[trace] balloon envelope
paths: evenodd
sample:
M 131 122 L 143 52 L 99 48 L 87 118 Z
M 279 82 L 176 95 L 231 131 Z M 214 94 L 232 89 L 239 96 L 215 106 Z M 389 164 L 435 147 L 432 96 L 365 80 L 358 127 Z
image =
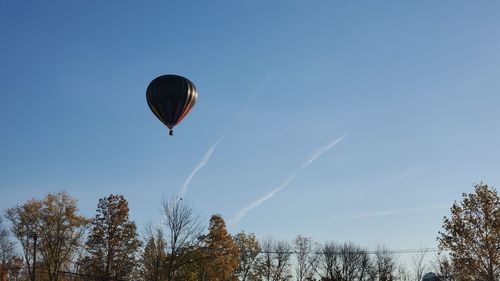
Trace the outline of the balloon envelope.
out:
M 175 75 L 162 75 L 151 81 L 146 91 L 146 96 L 148 105 L 157 118 L 170 129 L 170 135 L 173 134 L 172 128 L 180 123 L 183 118 L 188 114 L 196 102 L 198 95 L 195 85 L 189 80 L 181 76 Z

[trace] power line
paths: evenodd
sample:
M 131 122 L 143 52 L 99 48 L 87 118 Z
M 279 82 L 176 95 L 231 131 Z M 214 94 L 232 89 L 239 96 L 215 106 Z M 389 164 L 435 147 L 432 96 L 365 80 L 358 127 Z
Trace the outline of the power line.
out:
M 57 273 L 61 276 L 73 277 L 80 278 L 87 280 L 113 281 L 125 281 L 122 279 L 120 279 L 112 277 L 106 277 L 94 275 L 80 273 L 68 271 L 58 270 Z M 30 267 L 26 266 L 22 266 L 18 267 L 12 266 L 5 266 L 7 267 L 3 267 L 3 269 L 8 270 L 16 270 L 20 271 L 22 270 L 26 270 Z M 37 273 L 44 273 L 46 274 L 55 273 L 51 271 L 51 270 L 38 267 L 37 270 L 36 268 Z M 26 275 L 26 272 L 22 273 Z
M 331 251 L 325 250 L 315 251 L 311 253 L 316 254 L 322 255 L 321 254 L 339 255 L 348 253 L 351 254 L 369 254 L 371 255 L 380 253 L 399 254 L 425 253 L 430 252 L 436 252 L 440 250 L 437 248 L 420 248 L 416 249 L 395 249 L 389 250 L 385 249 L 379 250 L 369 250 L 355 249 L 351 251 L 350 250 L 344 251 Z M 257 253 L 260 254 L 300 254 L 296 251 L 262 251 L 262 250 Z

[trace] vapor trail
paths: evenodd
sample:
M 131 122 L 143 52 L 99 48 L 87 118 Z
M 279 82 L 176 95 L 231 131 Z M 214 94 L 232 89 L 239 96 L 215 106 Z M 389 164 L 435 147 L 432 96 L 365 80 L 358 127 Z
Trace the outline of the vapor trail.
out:
M 336 145 L 341 142 L 344 138 L 348 136 L 349 133 L 347 133 L 332 141 L 324 146 L 320 148 L 316 151 L 310 156 L 309 160 L 304 163 L 303 164 L 299 170 L 299 171 L 307 167 L 313 163 L 318 157 L 327 152 L 331 149 Z
M 286 180 L 282 184 L 277 187 L 273 189 L 265 195 L 259 198 L 237 212 L 236 216 L 232 221 L 233 225 L 234 224 L 238 223 L 240 219 L 244 217 L 249 211 L 257 207 L 266 201 L 274 196 L 275 194 L 284 189 L 296 178 L 301 171 L 310 165 L 319 157 L 330 150 L 336 145 L 342 141 L 350 133 L 346 133 L 340 137 L 330 142 L 324 146 L 320 148 L 311 155 L 308 160 L 303 163 L 295 172 L 288 176 Z
M 446 209 L 450 207 L 450 204 L 440 204 L 438 205 L 420 206 L 416 207 L 400 209 L 393 210 L 389 210 L 373 212 L 356 214 L 348 216 L 332 218 L 331 219 L 327 219 L 320 221 L 323 223 L 328 223 L 344 221 L 359 219 L 373 218 L 374 217 L 391 216 L 405 214 L 413 214 L 420 213 L 437 210 Z
M 235 118 L 233 123 L 232 124 L 226 132 L 225 135 L 232 131 L 241 120 L 247 114 L 251 107 L 255 102 L 267 85 L 270 80 L 272 79 L 273 75 L 273 73 L 269 73 L 258 86 L 254 92 L 250 97 L 243 108 Z
M 189 185 L 191 181 L 195 174 L 199 172 L 208 162 L 209 161 L 212 154 L 215 150 L 218 144 L 223 140 L 224 136 L 220 138 L 207 150 L 207 151 L 204 156 L 201 160 L 195 167 L 189 176 L 187 177 L 182 186 L 178 196 L 182 199 L 185 195 L 187 191 Z
M 242 117 L 249 109 L 256 99 L 261 93 L 269 81 L 272 77 L 272 73 L 269 73 L 254 93 L 246 104 L 244 108 L 240 112 L 238 116 L 232 124 L 220 138 L 209 148 L 200 162 L 196 166 L 191 173 L 186 179 L 183 184 L 179 192 L 178 196 L 181 200 L 187 192 L 190 183 L 192 179 L 209 161 L 212 154 L 215 150 L 217 146 L 225 137 L 228 134 L 234 129 Z

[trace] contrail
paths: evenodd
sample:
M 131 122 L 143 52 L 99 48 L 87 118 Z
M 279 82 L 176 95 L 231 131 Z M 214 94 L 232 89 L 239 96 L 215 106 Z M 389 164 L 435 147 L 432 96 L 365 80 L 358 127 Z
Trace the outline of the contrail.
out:
M 249 211 L 257 207 L 266 201 L 274 196 L 275 194 L 284 189 L 296 178 L 301 171 L 310 165 L 319 157 L 330 150 L 336 145 L 342 141 L 350 133 L 347 133 L 332 141 L 326 145 L 320 148 L 310 156 L 308 160 L 303 163 L 295 172 L 288 176 L 286 180 L 282 184 L 275 188 L 265 195 L 254 201 L 239 211 L 238 212 L 232 222 L 234 224 L 238 223 L 240 219 L 244 217 Z
M 327 219 L 320 221 L 323 223 L 328 223 L 344 221 L 369 218 L 387 216 L 391 216 L 405 214 L 413 214 L 426 212 L 430 211 L 446 209 L 450 207 L 450 204 L 441 204 L 437 205 L 422 206 L 409 208 L 391 210 L 380 211 L 374 212 L 356 214 L 348 216 L 332 218 L 331 219 Z
M 196 166 L 191 173 L 186 179 L 183 184 L 179 193 L 178 197 L 182 199 L 185 195 L 187 191 L 189 185 L 191 181 L 195 174 L 199 172 L 208 162 L 209 161 L 212 154 L 215 150 L 218 144 L 223 140 L 224 136 L 220 138 L 207 150 L 207 151 L 204 156 L 201 160 Z
M 268 83 L 272 78 L 274 73 L 270 72 L 258 86 L 252 96 L 250 96 L 250 97 L 245 105 L 239 113 L 234 120 L 234 121 L 227 131 L 226 131 L 225 135 L 232 131 L 241 120 L 248 112 L 255 101 L 261 94 L 263 90 L 264 90 Z
M 186 179 L 183 184 L 178 194 L 178 198 L 182 199 L 187 192 L 190 183 L 192 179 L 209 161 L 212 154 L 215 150 L 218 144 L 224 139 L 226 135 L 234 129 L 237 124 L 244 114 L 248 111 L 250 107 L 263 90 L 269 81 L 272 77 L 272 73 L 269 73 L 263 81 L 259 86 L 255 92 L 250 98 L 243 109 L 230 127 L 226 131 L 207 151 L 202 159 L 197 165 Z
M 326 145 L 320 148 L 316 151 L 310 156 L 309 160 L 304 163 L 299 170 L 299 171 L 307 167 L 313 163 L 318 157 L 327 152 L 340 142 L 346 137 L 347 137 L 349 133 L 347 133 L 332 141 Z

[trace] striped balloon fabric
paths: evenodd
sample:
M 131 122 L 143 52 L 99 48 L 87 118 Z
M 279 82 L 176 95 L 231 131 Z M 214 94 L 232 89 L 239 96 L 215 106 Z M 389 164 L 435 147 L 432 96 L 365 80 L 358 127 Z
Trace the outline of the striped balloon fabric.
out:
M 195 85 L 189 80 L 181 76 L 175 75 L 162 75 L 151 81 L 146 91 L 146 96 L 148 105 L 157 118 L 170 129 L 170 135 L 173 135 L 173 127 L 180 123 L 183 118 L 188 114 L 196 102 L 198 95 Z

